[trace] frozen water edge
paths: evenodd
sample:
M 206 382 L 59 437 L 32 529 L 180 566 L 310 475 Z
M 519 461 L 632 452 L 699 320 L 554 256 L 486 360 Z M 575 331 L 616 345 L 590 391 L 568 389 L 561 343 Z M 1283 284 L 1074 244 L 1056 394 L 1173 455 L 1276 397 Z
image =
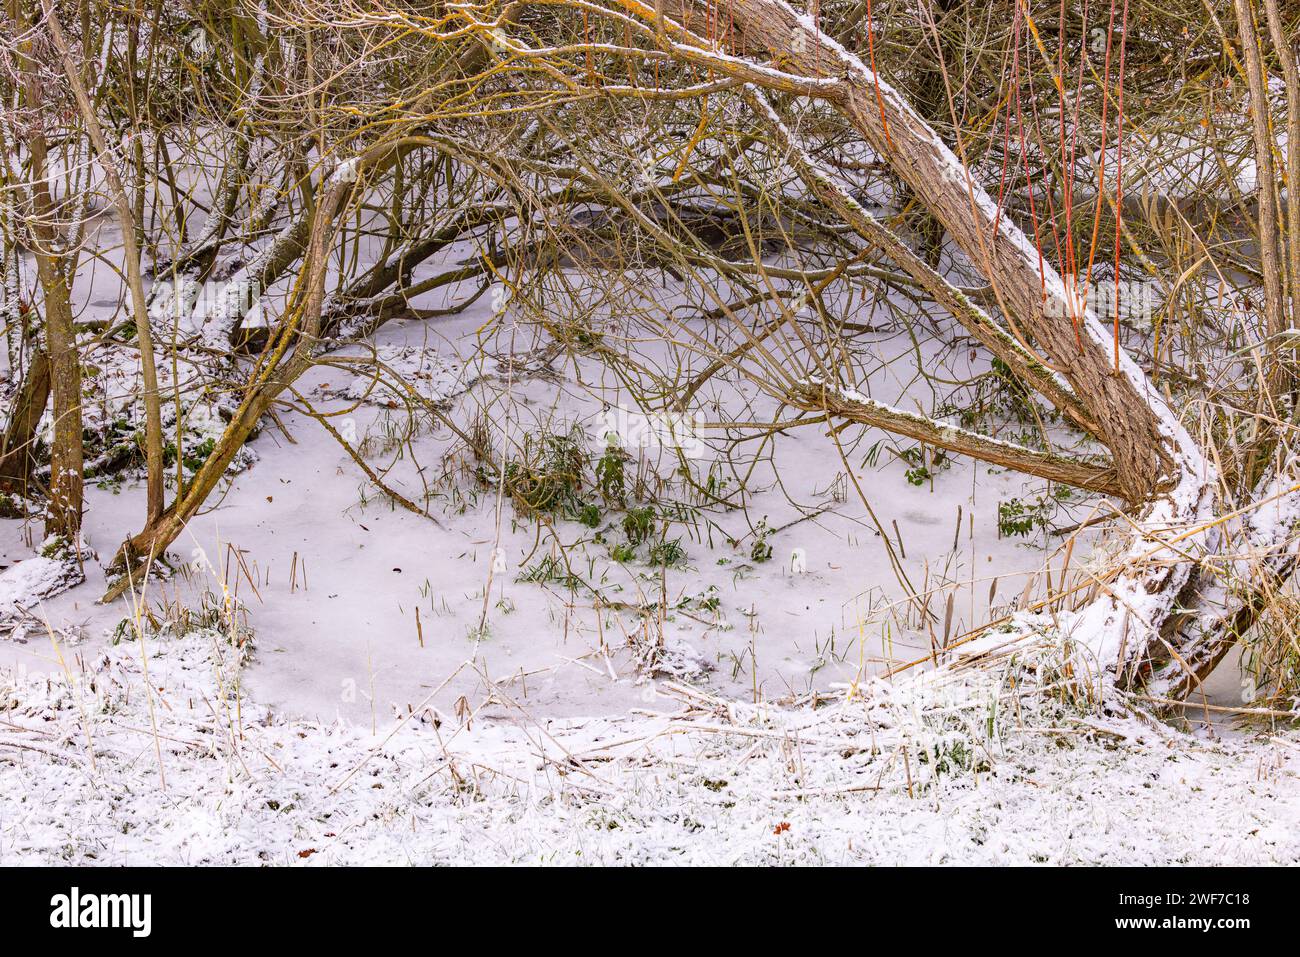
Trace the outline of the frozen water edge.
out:
M 1262 864 L 1300 861 L 1297 737 L 1208 741 L 1129 721 L 1103 720 L 1060 708 L 1022 672 L 1013 707 L 1004 674 L 973 672 L 956 684 L 926 676 L 890 686 L 879 682 L 816 707 L 760 708 L 685 690 L 656 698 L 652 714 L 533 723 L 505 689 L 464 728 L 459 717 L 428 712 L 368 727 L 281 719 L 239 691 L 240 653 L 210 628 L 182 638 L 147 638 L 148 686 L 139 642 L 125 640 L 88 662 L 64 650 L 75 678 L 0 671 L 0 863 L 182 864 L 503 863 L 601 864 L 866 863 L 899 864 Z

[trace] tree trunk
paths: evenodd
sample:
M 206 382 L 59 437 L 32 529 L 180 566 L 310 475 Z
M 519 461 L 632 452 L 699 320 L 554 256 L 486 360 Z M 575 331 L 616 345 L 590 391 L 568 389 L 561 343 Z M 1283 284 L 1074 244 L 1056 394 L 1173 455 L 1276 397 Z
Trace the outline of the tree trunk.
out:
M 49 189 L 48 148 L 43 123 L 44 96 L 37 65 L 33 59 L 24 55 L 24 92 L 28 106 L 38 118 L 28 138 L 30 162 L 30 198 L 33 215 L 31 224 L 45 316 L 45 340 L 49 364 L 54 422 L 54 436 L 51 451 L 51 475 L 45 532 L 46 536 L 59 536 L 75 548 L 79 540 L 83 507 L 83 456 L 81 370 L 70 297 L 70 277 L 65 266 L 61 240 L 54 224 L 54 203 Z
M 46 537 L 59 536 L 74 546 L 79 539 L 83 506 L 83 434 L 81 396 L 82 375 L 67 280 L 52 258 L 41 254 L 38 258 L 38 269 L 43 289 L 53 406 L 54 426 L 50 460 L 51 472 L 48 509 L 45 530 Z
M 161 399 L 155 362 L 155 355 L 139 247 L 139 226 L 135 212 L 116 168 L 116 154 L 110 149 L 69 48 L 51 0 L 42 0 L 48 32 L 62 61 L 65 74 L 116 207 L 123 241 L 125 266 L 135 319 L 135 325 L 140 355 L 146 423 L 145 446 L 147 473 L 147 521 L 154 521 L 162 514 L 164 507 L 163 439 L 161 421 Z
M 1126 500 L 1146 504 L 1118 573 L 1099 584 L 1100 596 L 1067 622 L 1058 618 L 1059 628 L 1084 646 L 1091 661 L 1121 681 L 1165 646 L 1167 626 L 1201 556 L 1218 548 L 1219 533 L 1207 524 L 1213 515 L 1216 472 L 1142 371 L 1113 342 L 1091 311 L 1083 313 L 1055 270 L 911 105 L 859 60 L 781 0 L 734 0 L 729 13 L 732 28 L 722 37 L 736 57 L 710 54 L 711 44 L 674 24 L 668 34 L 675 54 L 762 87 L 821 98 L 837 109 L 891 167 L 989 281 L 1004 318 L 1019 341 L 1034 345 L 1067 381 L 1097 427 L 1097 436 L 1112 452 L 1115 485 Z M 780 71 L 739 58 L 757 50 L 768 50 Z M 704 6 L 691 1 L 692 21 L 705 23 Z M 648 18 L 645 8 L 626 2 L 623 9 Z
M 51 390 L 51 367 L 49 358 L 44 349 L 38 348 L 33 351 L 22 385 L 15 397 L 13 409 L 0 445 L 0 487 L 26 497 L 31 476 L 36 467 L 35 446 L 39 422 L 48 404 Z

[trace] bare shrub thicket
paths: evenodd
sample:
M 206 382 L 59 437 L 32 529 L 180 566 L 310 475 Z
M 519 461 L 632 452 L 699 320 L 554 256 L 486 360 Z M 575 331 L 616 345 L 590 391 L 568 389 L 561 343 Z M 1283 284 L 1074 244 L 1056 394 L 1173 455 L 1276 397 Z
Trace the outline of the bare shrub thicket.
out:
M 1296 376 L 1292 330 L 1300 316 L 1300 172 L 1300 96 L 1296 10 L 1272 0 L 1079 3 L 819 2 L 797 9 L 780 0 L 495 3 L 199 2 L 141 7 L 8 0 L 2 72 L 6 339 L 13 378 L 1 473 L 10 495 L 45 502 L 47 532 L 76 540 L 84 468 L 123 435 L 86 438 L 77 354 L 106 339 L 139 351 L 142 407 L 117 467 L 145 466 L 149 499 L 115 559 L 121 589 L 162 556 L 267 418 L 298 396 L 295 379 L 396 316 L 438 317 L 498 294 L 540 363 L 599 362 L 647 413 L 690 420 L 725 464 L 706 471 L 682 454 L 677 478 L 703 508 L 744 507 L 747 479 L 784 432 L 814 428 L 841 452 L 850 478 L 882 431 L 926 473 L 944 456 L 966 456 L 1098 495 L 1094 521 L 1112 529 L 1106 566 L 1076 571 L 999 628 L 1003 639 L 1066 631 L 1108 681 L 1163 697 L 1185 697 L 1244 635 L 1275 693 L 1294 688 L 1293 586 L 1300 484 L 1291 450 Z M 70 277 L 106 252 L 105 229 L 118 229 L 123 310 L 104 329 L 78 329 L 67 305 Z M 437 417 L 503 488 L 507 462 L 489 426 L 448 416 L 375 361 L 370 367 L 412 413 Z M 221 430 L 187 469 L 183 428 L 196 392 L 181 400 L 179 362 L 221 419 Z M 872 398 L 872 382 L 886 369 L 930 401 L 906 409 Z M 47 449 L 35 424 L 48 402 L 56 424 Z M 286 290 L 264 324 L 257 291 Z M 453 294 L 447 310 L 425 304 L 439 290 Z M 510 487 L 527 508 L 536 484 Z M 18 272 L 29 251 L 38 275 Z

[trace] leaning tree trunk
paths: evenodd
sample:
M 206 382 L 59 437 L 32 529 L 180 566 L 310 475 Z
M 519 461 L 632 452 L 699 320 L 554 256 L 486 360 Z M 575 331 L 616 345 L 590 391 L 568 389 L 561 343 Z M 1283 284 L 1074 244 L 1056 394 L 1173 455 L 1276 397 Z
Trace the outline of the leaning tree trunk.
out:
M 1118 573 L 1098 584 L 1099 595 L 1077 615 L 1056 620 L 1115 681 L 1125 684 L 1147 672 L 1137 667 L 1155 656 L 1178 659 L 1179 634 L 1169 635 L 1169 624 L 1201 558 L 1218 545 L 1218 532 L 1208 524 L 1213 514 L 1216 472 L 1153 385 L 1129 357 L 1120 351 L 1090 310 L 1084 313 L 1055 270 L 914 108 L 865 64 L 781 0 L 734 0 L 729 11 L 731 28 L 720 38 L 736 56 L 717 57 L 712 43 L 690 33 L 681 22 L 706 22 L 704 4 L 675 5 L 664 32 L 674 54 L 762 87 L 819 98 L 835 107 L 891 167 L 990 283 L 1002 313 L 1018 340 L 1033 344 L 1068 383 L 1112 455 L 1115 487 L 1127 501 L 1144 505 Z M 741 57 L 765 50 L 780 70 Z M 621 6 L 638 16 L 655 16 L 631 0 Z
M 372 147 L 361 155 L 340 164 L 318 192 L 316 205 L 310 217 L 300 278 L 285 313 L 253 370 L 246 392 L 218 441 L 192 481 L 160 515 L 150 519 L 140 533 L 123 543 L 111 566 L 122 572 L 100 601 L 111 601 L 133 586 L 139 585 L 150 564 L 164 553 L 202 506 L 233 459 L 278 397 L 312 365 L 319 347 L 328 257 L 336 232 L 336 219 L 364 176 L 385 170 L 407 153 L 432 142 L 424 137 L 406 137 Z

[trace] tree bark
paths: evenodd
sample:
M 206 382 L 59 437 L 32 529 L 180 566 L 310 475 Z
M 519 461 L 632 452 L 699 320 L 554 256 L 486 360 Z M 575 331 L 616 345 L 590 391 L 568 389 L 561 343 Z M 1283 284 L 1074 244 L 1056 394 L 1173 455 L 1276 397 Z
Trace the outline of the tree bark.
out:
M 1106 465 L 1093 465 L 1046 452 L 1042 452 L 995 439 L 885 405 L 822 383 L 799 383 L 787 397 L 788 403 L 806 411 L 824 411 L 838 418 L 878 428 L 933 446 L 1051 481 L 1112 495 L 1119 495 L 1119 488 L 1113 468 Z
M 48 404 L 51 390 L 51 367 L 49 358 L 43 348 L 33 350 L 21 387 L 15 397 L 14 404 L 3 438 L 0 442 L 0 487 L 26 497 L 31 476 L 36 467 L 35 448 L 39 422 Z
M 1033 342 L 1072 385 L 1097 425 L 1100 437 L 1113 454 L 1118 480 L 1131 501 L 1143 501 L 1176 484 L 1179 468 L 1177 447 L 1186 436 L 1170 433 L 1170 424 L 1181 434 L 1162 397 L 1130 359 L 1112 350 L 1109 336 L 1090 313 L 1073 323 L 1070 317 L 1079 310 L 1056 271 L 917 112 L 897 92 L 850 53 L 818 30 L 781 0 L 735 0 L 732 13 L 739 48 L 766 47 L 785 69 L 818 81 L 819 96 L 838 109 L 919 198 L 991 284 L 1003 314 L 1022 337 Z M 736 68 L 747 79 L 762 84 L 763 72 Z
M 58 536 L 73 544 L 79 539 L 83 507 L 83 421 L 81 399 L 82 373 L 76 339 L 67 279 L 54 256 L 38 253 L 38 272 L 44 295 L 45 335 L 49 356 L 54 426 L 50 460 L 51 474 L 45 535 Z
M 49 185 L 48 148 L 44 127 L 44 95 L 37 63 L 30 55 L 30 39 L 21 50 L 24 73 L 24 98 L 37 119 L 27 140 L 30 168 L 29 197 L 32 214 L 30 223 L 45 318 L 45 341 L 48 358 L 54 422 L 49 497 L 45 526 L 46 537 L 59 536 L 75 547 L 80 537 L 83 502 L 83 458 L 81 370 L 70 297 L 70 280 L 60 237 L 55 226 L 55 206 Z

